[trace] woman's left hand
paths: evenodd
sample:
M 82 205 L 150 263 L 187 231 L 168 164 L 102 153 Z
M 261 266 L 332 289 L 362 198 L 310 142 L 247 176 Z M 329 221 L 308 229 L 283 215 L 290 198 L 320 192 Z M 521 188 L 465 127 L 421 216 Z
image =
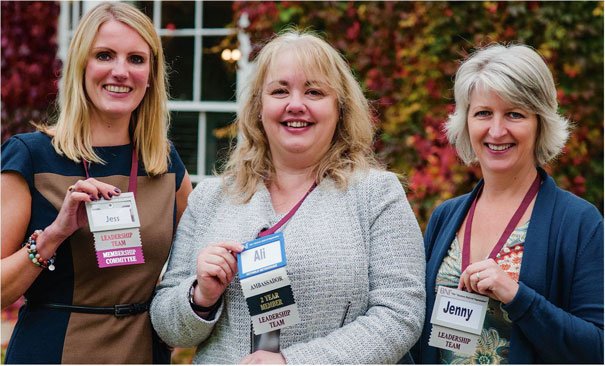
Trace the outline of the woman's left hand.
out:
M 459 290 L 465 290 L 475 292 L 482 294 L 506 304 L 513 300 L 517 292 L 519 287 L 518 283 L 509 276 L 492 258 L 469 265 L 461 275 L 458 287 Z
M 286 364 L 285 359 L 281 353 L 277 352 L 277 353 L 259 350 L 243 358 L 240 362 L 240 364 Z

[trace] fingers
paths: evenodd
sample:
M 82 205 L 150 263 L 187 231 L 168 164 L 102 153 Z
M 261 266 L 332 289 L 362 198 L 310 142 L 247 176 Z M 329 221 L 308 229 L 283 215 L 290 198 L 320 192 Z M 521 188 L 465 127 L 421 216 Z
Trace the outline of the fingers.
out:
M 474 263 L 468 266 L 461 275 L 459 280 L 458 289 L 470 291 L 475 292 L 479 292 L 478 283 L 485 279 L 489 277 L 489 272 L 485 272 L 492 268 L 500 268 L 492 258 Z
M 229 242 L 224 242 L 204 248 L 200 253 L 198 257 L 198 269 L 202 277 L 208 276 L 217 277 L 224 286 L 228 285 L 235 276 L 237 272 L 237 263 L 235 251 L 241 251 L 242 247 L 240 244 Z
M 108 200 L 115 196 L 119 195 L 122 191 L 120 189 L 114 186 L 97 180 L 93 178 L 89 178 L 85 180 L 79 180 L 74 184 L 68 188 L 67 195 L 70 196 L 80 193 L 74 197 L 80 198 L 79 201 L 95 201 L 99 199 L 104 198 Z M 82 199 L 82 194 L 88 194 L 89 200 Z

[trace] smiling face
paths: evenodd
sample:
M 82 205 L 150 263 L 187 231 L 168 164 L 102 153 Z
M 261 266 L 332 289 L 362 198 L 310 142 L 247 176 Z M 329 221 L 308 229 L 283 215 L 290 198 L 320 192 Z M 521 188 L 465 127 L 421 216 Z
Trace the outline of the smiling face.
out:
M 534 154 L 535 144 L 538 128 L 538 118 L 536 114 L 522 108 L 516 107 L 502 99 L 499 95 L 492 91 L 487 91 L 483 89 L 475 89 L 471 95 L 467 121 L 471 145 L 477 157 L 483 173 L 503 173 L 516 175 L 522 172 L 534 170 L 536 165 Z
M 85 73 L 85 87 L 87 95 L 93 106 L 93 119 L 98 118 L 105 121 L 129 121 L 131 113 L 137 108 L 145 95 L 150 73 L 150 47 L 134 29 L 116 20 L 110 20 L 100 26 L 90 51 Z
M 318 163 L 325 154 L 329 150 L 339 117 L 336 92 L 325 83 L 320 76 L 309 73 L 305 73 L 291 53 L 285 52 L 276 58 L 269 69 L 263 85 L 262 96 L 262 109 L 261 114 L 263 127 L 266 133 L 275 166 L 289 165 L 295 167 L 308 167 Z

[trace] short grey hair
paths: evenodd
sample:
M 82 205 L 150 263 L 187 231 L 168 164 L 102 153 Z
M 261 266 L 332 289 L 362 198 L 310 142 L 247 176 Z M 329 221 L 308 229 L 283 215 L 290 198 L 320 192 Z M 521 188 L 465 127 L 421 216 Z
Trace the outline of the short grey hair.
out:
M 507 45 L 493 44 L 471 54 L 460 66 L 455 77 L 454 91 L 456 107 L 454 113 L 449 116 L 445 126 L 445 132 L 450 143 L 455 147 L 460 158 L 468 165 L 476 161 L 476 156 L 471 145 L 467 124 L 467 120 L 471 94 L 478 88 L 494 92 L 509 103 L 537 114 L 538 124 L 538 134 L 535 144 L 534 157 L 537 164 L 544 165 L 556 157 L 562 150 L 569 136 L 570 121 L 558 114 L 557 93 L 553 77 L 545 62 L 537 52 L 525 45 Z

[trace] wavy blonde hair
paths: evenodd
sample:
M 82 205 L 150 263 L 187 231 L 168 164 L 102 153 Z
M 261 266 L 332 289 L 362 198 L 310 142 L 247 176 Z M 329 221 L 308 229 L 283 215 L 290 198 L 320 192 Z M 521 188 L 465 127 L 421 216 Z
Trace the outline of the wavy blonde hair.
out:
M 87 97 L 84 85 L 85 71 L 90 51 L 99 28 L 107 21 L 116 20 L 134 29 L 149 45 L 151 52 L 149 86 L 142 101 L 131 115 L 130 129 L 132 134 L 133 145 L 137 149 L 147 172 L 151 175 L 162 174 L 168 170 L 170 146 L 167 136 L 170 119 L 170 115 L 167 106 L 168 96 L 167 91 L 167 77 L 161 40 L 149 18 L 136 8 L 125 3 L 113 2 L 100 4 L 83 16 L 71 41 L 61 83 L 58 101 L 59 114 L 55 125 L 44 129 L 53 135 L 52 143 L 56 151 L 74 161 L 78 162 L 82 159 L 101 164 L 105 163 L 94 151 L 92 145 L 90 120 L 91 102 Z
M 374 129 L 371 119 L 370 106 L 346 61 L 336 50 L 325 41 L 308 31 L 287 30 L 269 41 L 258 54 L 254 63 L 255 68 L 239 99 L 241 103 L 236 122 L 240 134 L 238 142 L 227 161 L 223 175 L 226 191 L 240 198 L 243 203 L 248 202 L 257 190 L 258 184 L 271 179 L 275 172 L 267 137 L 259 117 L 262 109 L 262 91 L 266 76 L 277 58 L 285 52 L 292 53 L 310 80 L 320 79 L 336 92 L 340 114 L 330 148 L 320 161 L 314 170 L 315 180 L 318 184 L 325 178 L 331 178 L 339 188 L 343 189 L 347 186 L 352 173 L 357 170 L 366 170 L 372 167 L 379 167 L 372 149 Z
M 530 47 L 523 45 L 508 45 L 492 44 L 473 53 L 463 62 L 456 73 L 454 89 L 456 106 L 453 114 L 449 116 L 445 126 L 445 131 L 450 143 L 454 145 L 460 158 L 469 166 L 478 161 L 471 144 L 467 122 L 471 94 L 477 89 L 491 90 L 510 103 L 537 114 L 538 120 L 538 135 L 535 142 L 534 155 L 535 162 L 540 165 L 544 165 L 556 157 L 562 150 L 569 135 L 570 122 L 558 113 L 557 93 L 553 77 L 542 57 Z

